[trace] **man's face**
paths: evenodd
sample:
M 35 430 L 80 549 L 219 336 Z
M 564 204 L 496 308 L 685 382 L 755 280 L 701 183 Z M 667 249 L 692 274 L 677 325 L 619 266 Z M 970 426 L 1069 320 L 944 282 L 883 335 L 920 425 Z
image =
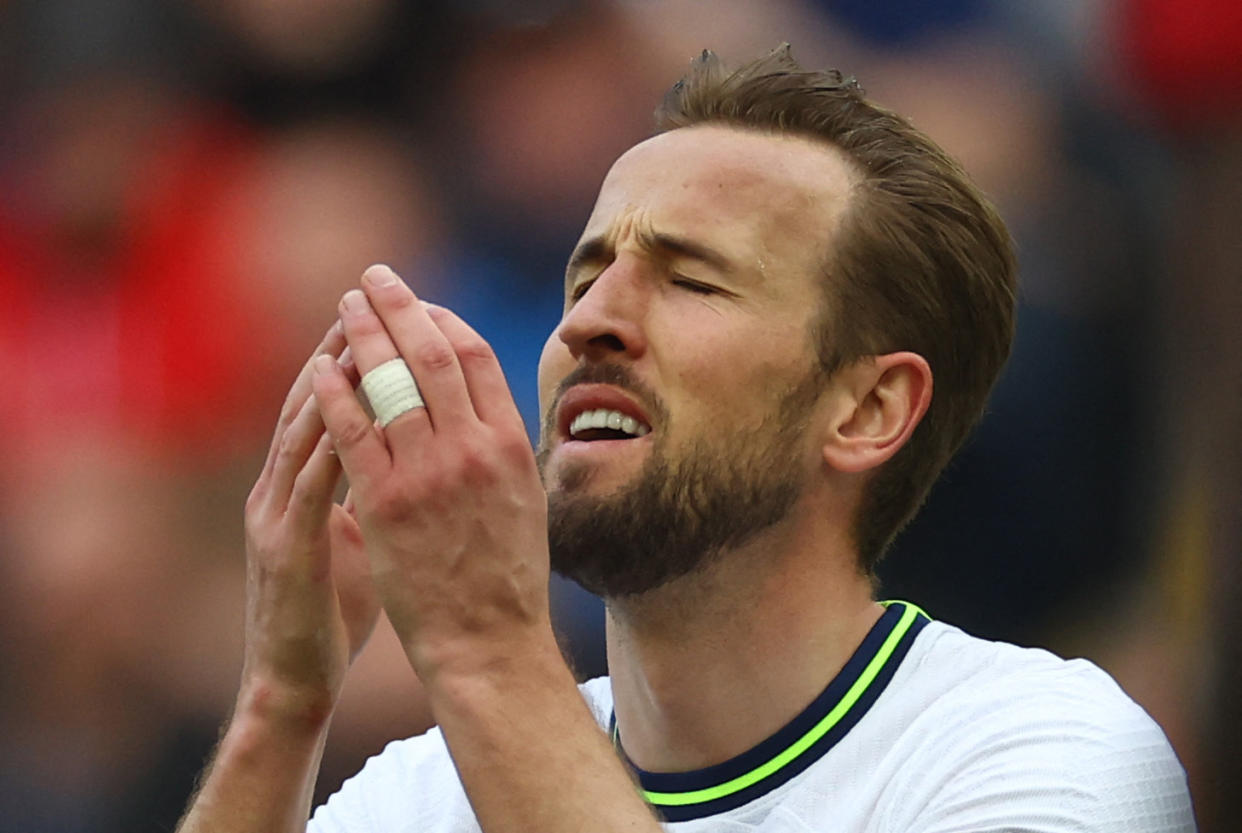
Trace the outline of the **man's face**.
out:
M 698 126 L 660 135 L 629 150 L 611 169 L 567 271 L 565 315 L 543 350 L 539 376 L 544 422 L 539 459 L 548 494 L 553 567 L 605 597 L 643 592 L 696 568 L 706 560 L 784 519 L 820 460 L 815 431 L 809 431 L 824 383 L 809 332 L 822 306 L 822 266 L 828 242 L 844 209 L 852 176 L 837 152 L 809 140 L 715 126 Z

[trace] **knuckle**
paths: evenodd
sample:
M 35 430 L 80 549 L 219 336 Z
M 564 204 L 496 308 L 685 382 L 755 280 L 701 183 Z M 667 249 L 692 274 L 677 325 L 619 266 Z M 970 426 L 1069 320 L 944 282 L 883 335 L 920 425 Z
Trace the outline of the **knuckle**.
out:
M 333 434 L 333 439 L 338 446 L 346 449 L 355 447 L 368 438 L 373 430 L 373 426 L 368 422 L 351 418 L 344 422 L 336 428 Z
M 463 455 L 459 462 L 459 477 L 462 483 L 468 487 L 483 487 L 493 485 L 498 479 L 498 474 L 492 462 L 483 455 L 477 452 L 472 452 Z
M 412 293 L 399 283 L 395 285 L 400 291 L 383 293 L 382 302 L 387 307 L 398 310 L 406 308 L 412 305 L 415 299 Z
M 448 344 L 438 341 L 430 341 L 421 345 L 416 349 L 414 358 L 417 365 L 433 370 L 441 370 L 451 367 L 456 360 L 456 356 Z
M 507 462 L 513 465 L 523 465 L 533 461 L 534 453 L 529 440 L 524 432 L 513 431 L 500 433 L 496 438 L 495 447 Z
M 371 336 L 387 332 L 380 318 L 369 310 L 367 313 L 352 316 L 349 325 L 350 330 L 354 335 Z
M 490 344 L 481 338 L 473 337 L 458 345 L 458 356 L 463 363 L 478 364 L 487 364 L 495 361 L 495 353 Z
M 503 459 L 492 445 L 485 445 L 475 441 L 464 444 L 457 460 L 456 478 L 468 488 L 483 488 L 493 486 L 503 479 L 500 464 Z
M 414 502 L 406 493 L 396 491 L 389 491 L 375 498 L 371 514 L 380 521 L 391 523 L 399 523 L 409 518 L 413 514 Z
M 278 466 L 285 467 L 289 466 L 295 459 L 297 455 L 297 449 L 294 440 L 287 433 L 281 437 L 277 450 L 276 461 Z

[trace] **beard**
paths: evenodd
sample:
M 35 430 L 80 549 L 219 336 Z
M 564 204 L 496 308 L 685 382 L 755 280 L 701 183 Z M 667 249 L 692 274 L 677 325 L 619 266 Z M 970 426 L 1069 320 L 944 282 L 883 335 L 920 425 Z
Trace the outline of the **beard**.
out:
M 815 369 L 784 394 L 756 430 L 718 424 L 676 456 L 669 450 L 667 410 L 621 367 L 603 366 L 595 368 L 582 367 L 563 382 L 562 390 L 580 382 L 608 382 L 639 393 L 656 413 L 664 414 L 652 453 L 632 482 L 606 495 L 589 496 L 580 489 L 590 478 L 589 466 L 573 467 L 559 473 L 559 487 L 548 493 L 548 530 L 552 569 L 605 599 L 644 593 L 708 566 L 786 518 L 806 485 L 801 446 L 809 411 L 823 387 L 824 375 Z M 546 465 L 551 424 L 547 424 L 537 461 L 547 484 Z

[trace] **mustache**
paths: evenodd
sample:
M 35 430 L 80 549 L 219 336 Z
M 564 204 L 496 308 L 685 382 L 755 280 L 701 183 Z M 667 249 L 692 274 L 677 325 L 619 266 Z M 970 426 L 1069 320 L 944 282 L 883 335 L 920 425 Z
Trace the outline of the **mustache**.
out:
M 646 397 L 650 393 L 631 371 L 623 366 L 614 364 L 580 364 L 559 383 L 553 402 L 557 403 L 570 388 L 580 384 L 610 384 Z

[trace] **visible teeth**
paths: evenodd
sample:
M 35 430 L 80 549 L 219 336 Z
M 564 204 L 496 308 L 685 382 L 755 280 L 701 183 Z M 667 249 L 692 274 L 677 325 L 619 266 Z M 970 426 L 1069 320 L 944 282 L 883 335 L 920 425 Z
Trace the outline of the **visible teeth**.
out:
M 582 412 L 573 420 L 570 426 L 570 435 L 576 435 L 584 430 L 605 428 L 623 432 L 632 436 L 640 437 L 650 432 L 650 428 L 635 419 L 616 410 L 603 409 Z

